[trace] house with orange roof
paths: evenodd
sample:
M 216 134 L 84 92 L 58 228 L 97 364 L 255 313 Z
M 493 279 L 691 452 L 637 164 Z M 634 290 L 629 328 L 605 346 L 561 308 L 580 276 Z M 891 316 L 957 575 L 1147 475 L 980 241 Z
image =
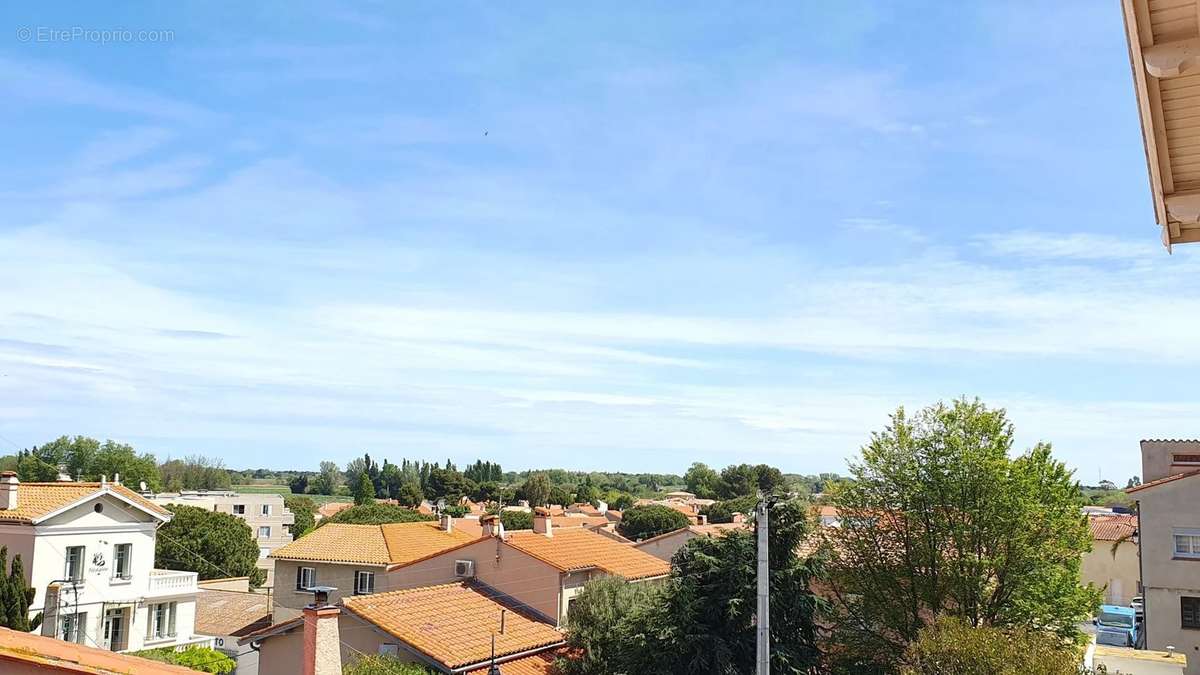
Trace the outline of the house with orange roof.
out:
M 260 651 L 260 675 L 290 675 L 306 672 L 340 672 L 340 666 L 351 663 L 362 654 L 383 654 L 442 673 L 486 673 L 494 662 L 504 675 L 546 674 L 566 639 L 561 632 L 501 594 L 474 581 L 466 579 L 451 582 L 360 596 L 344 597 L 339 606 L 310 604 L 303 615 L 240 638 L 239 644 Z M 322 628 L 331 649 L 321 649 Z
M 571 601 L 589 580 L 601 576 L 618 576 L 635 583 L 664 579 L 671 572 L 669 563 L 631 546 L 595 532 L 587 527 L 556 527 L 547 509 L 537 508 L 533 518 L 533 529 L 504 533 L 495 515 L 480 518 L 484 537 L 408 564 L 398 570 L 406 576 L 400 583 L 440 583 L 461 579 L 471 579 L 518 603 L 528 612 L 554 625 L 562 625 L 566 619 Z
M 311 586 L 334 587 L 329 599 L 335 603 L 342 598 L 431 583 L 427 578 L 414 578 L 409 572 L 395 572 L 407 564 L 479 539 L 480 533 L 453 527 L 456 519 L 444 516 L 441 520 L 373 525 L 330 523 L 318 527 L 302 537 L 273 552 L 270 557 L 275 560 L 277 581 L 273 596 L 272 616 L 276 622 L 297 617 L 312 598 Z
M 13 471 L 0 472 L 0 543 L 7 547 L 10 558 L 21 556 L 27 581 L 36 592 L 29 614 L 44 613 L 40 633 L 78 644 L 115 651 L 193 644 L 210 645 L 213 638 L 193 634 L 198 575 L 194 572 L 155 569 L 155 546 L 158 527 L 172 519 L 172 513 L 119 483 L 119 474 L 113 481 L 83 482 L 21 483 Z
M 1129 606 L 1132 598 L 1140 593 L 1140 573 L 1138 539 L 1138 516 L 1130 514 L 1099 514 L 1088 517 L 1093 542 L 1092 550 L 1083 556 L 1081 567 L 1081 581 L 1104 589 L 1106 604 Z
M 60 674 L 83 675 L 128 675 L 133 672 L 142 675 L 196 675 L 197 671 L 178 666 L 53 638 L 0 628 L 0 673 L 7 675 L 47 675 Z
M 675 553 L 693 539 L 706 536 L 719 536 L 729 531 L 749 528 L 746 523 L 724 523 L 719 524 L 690 525 L 633 544 L 634 547 L 662 560 L 669 562 L 673 557 Z

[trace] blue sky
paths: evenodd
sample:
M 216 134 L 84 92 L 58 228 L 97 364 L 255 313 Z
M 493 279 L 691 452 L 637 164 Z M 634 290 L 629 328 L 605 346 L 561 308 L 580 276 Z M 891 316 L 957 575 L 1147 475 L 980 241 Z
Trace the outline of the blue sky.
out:
M 911 408 L 965 394 L 1010 409 L 1022 447 L 1044 439 L 1087 481 L 1139 474 L 1139 438 L 1197 436 L 1200 303 L 1188 293 L 1200 268 L 1194 247 L 1169 255 L 1157 243 L 1119 7 L 1084 3 L 759 3 L 748 5 L 474 3 L 470 4 L 189 3 L 0 8 L 0 450 L 24 447 L 68 432 L 116 438 L 161 455 L 209 454 L 234 467 L 309 467 L 358 455 L 497 460 L 507 466 L 680 471 L 690 463 L 769 462 L 795 472 L 838 471 L 899 404 Z M 171 31 L 169 39 L 112 43 L 38 37 L 75 28 Z

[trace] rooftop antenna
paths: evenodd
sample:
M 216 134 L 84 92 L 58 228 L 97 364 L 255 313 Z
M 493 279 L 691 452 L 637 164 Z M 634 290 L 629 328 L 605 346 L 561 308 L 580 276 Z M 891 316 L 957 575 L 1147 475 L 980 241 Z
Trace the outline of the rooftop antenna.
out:
M 487 675 L 502 675 L 499 667 L 495 661 L 495 632 L 493 631 L 491 635 L 491 651 L 490 666 Z

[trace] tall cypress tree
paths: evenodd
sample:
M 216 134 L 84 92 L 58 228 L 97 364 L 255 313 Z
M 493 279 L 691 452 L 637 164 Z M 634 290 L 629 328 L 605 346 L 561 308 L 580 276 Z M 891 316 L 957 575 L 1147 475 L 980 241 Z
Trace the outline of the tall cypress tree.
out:
M 0 548 L 0 626 L 7 627 L 11 627 L 9 611 L 10 598 L 9 583 L 8 577 L 4 573 L 8 568 L 8 550 L 6 545 Z

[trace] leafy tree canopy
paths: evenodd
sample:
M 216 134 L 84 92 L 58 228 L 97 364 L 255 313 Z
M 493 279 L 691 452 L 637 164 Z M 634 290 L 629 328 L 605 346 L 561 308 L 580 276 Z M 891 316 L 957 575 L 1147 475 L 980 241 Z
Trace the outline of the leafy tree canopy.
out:
M 396 505 L 379 503 L 373 503 L 354 506 L 343 510 L 334 515 L 321 521 L 318 527 L 331 523 L 358 524 L 378 524 L 407 522 L 427 521 L 434 520 L 433 516 L 425 515 L 406 507 Z
M 155 565 L 160 568 L 198 572 L 200 580 L 245 576 L 250 578 L 250 585 L 257 587 L 265 581 L 265 570 L 256 567 L 259 549 L 252 531 L 243 519 L 233 515 L 191 506 L 166 505 L 173 514 L 172 520 L 158 529 L 156 540 Z
M 530 476 L 521 486 L 518 491 L 521 497 L 529 502 L 530 506 L 534 507 L 547 505 L 549 502 L 552 486 L 548 477 L 545 474 L 539 473 Z
M 164 647 L 155 649 L 134 652 L 133 655 L 161 662 L 182 666 L 197 671 L 221 675 L 233 672 L 236 667 L 236 661 L 229 656 L 215 649 L 206 647 L 189 647 L 181 651 L 176 651 L 174 647 Z
M 524 511 L 509 511 L 507 510 L 500 513 L 500 521 L 506 531 L 523 530 L 527 530 L 532 529 L 532 513 Z
M 1027 675 L 1033 673 L 1041 675 L 1079 675 L 1083 650 L 1076 644 L 1064 641 L 1054 634 L 1020 628 L 1009 630 L 984 626 L 973 626 L 964 620 L 943 616 L 935 623 L 922 629 L 916 641 L 909 645 L 905 653 L 902 675 Z
M 912 419 L 900 408 L 887 428 L 874 434 L 862 451 L 862 461 L 851 464 L 852 481 L 837 485 L 833 497 L 841 515 L 841 527 L 828 531 L 832 541 L 830 579 L 839 599 L 837 640 L 849 646 L 843 651 L 880 655 L 887 661 L 902 653 L 932 618 L 943 615 L 962 616 L 971 626 L 1034 627 L 1070 640 L 1079 638 L 1078 624 L 1092 614 L 1100 596 L 1096 588 L 1080 586 L 1080 562 L 1092 545 L 1088 525 L 1080 513 L 1079 488 L 1066 466 L 1052 458 L 1049 445 L 1041 443 L 1019 457 L 1009 458 L 1014 431 L 1004 412 L 966 399 L 927 407 Z
M 654 504 L 642 506 L 633 506 L 623 511 L 621 520 L 617 527 L 620 534 L 629 539 L 637 541 L 646 539 L 685 527 L 690 523 L 686 515 L 674 509 L 661 505 Z
M 313 500 L 301 495 L 288 495 L 284 497 L 285 507 L 294 514 L 294 522 L 291 529 L 294 538 L 298 538 L 315 528 L 315 514 L 318 508 Z

